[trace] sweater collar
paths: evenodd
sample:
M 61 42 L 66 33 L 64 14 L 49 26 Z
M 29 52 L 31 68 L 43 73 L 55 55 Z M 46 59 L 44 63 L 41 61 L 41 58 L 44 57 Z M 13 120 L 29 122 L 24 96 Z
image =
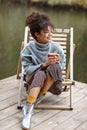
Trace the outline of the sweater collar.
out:
M 45 44 L 44 43 L 40 43 L 35 40 L 34 41 L 34 42 L 37 48 L 41 50 L 48 50 L 49 48 L 49 42 Z

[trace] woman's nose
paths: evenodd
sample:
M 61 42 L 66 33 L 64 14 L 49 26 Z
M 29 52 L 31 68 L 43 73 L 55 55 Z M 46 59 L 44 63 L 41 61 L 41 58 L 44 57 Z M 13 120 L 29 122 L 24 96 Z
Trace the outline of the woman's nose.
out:
M 47 34 L 50 36 L 52 36 L 52 32 L 51 31 Z

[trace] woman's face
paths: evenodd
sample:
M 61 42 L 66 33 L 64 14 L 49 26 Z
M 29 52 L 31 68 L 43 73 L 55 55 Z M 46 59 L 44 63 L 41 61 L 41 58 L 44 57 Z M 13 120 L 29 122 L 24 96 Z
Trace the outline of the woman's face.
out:
M 47 43 L 52 41 L 52 29 L 49 25 L 48 28 L 46 28 L 40 31 L 40 33 L 37 33 L 36 31 L 35 35 L 37 39 L 38 42 L 41 43 Z

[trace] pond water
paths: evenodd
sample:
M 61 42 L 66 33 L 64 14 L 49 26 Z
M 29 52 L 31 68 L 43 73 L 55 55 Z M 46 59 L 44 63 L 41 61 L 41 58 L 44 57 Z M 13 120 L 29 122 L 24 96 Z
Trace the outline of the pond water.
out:
M 74 55 L 74 80 L 87 83 L 87 75 L 86 77 L 87 71 L 86 72 L 87 60 L 86 61 L 87 54 L 87 16 L 86 12 L 73 10 L 61 10 L 49 8 L 45 8 L 40 7 L 36 8 L 37 7 L 32 7 L 25 5 L 14 5 L 9 3 L 7 4 L 1 4 L 0 7 L 0 79 L 2 79 L 16 74 L 18 61 L 20 52 L 21 41 L 22 42 L 24 38 L 24 24 L 26 16 L 32 12 L 33 11 L 38 11 L 46 13 L 49 15 L 55 27 L 64 28 L 74 27 L 74 42 L 76 43 L 76 47 Z

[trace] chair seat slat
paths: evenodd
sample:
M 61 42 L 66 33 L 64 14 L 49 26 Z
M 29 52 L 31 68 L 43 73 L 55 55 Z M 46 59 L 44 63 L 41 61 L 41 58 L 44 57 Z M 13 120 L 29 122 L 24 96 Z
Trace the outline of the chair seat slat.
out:
M 62 34 L 56 33 L 52 33 L 52 37 L 67 37 L 67 34 Z
M 56 38 L 52 37 L 52 40 L 55 41 L 67 41 L 67 38 L 62 38 L 60 37 Z
M 60 32 L 58 33 L 69 33 L 70 31 L 70 29 L 67 29 L 55 28 L 54 32 L 56 33 Z
M 61 41 L 58 41 L 61 46 L 67 46 L 67 42 L 62 41 L 64 42 Z

